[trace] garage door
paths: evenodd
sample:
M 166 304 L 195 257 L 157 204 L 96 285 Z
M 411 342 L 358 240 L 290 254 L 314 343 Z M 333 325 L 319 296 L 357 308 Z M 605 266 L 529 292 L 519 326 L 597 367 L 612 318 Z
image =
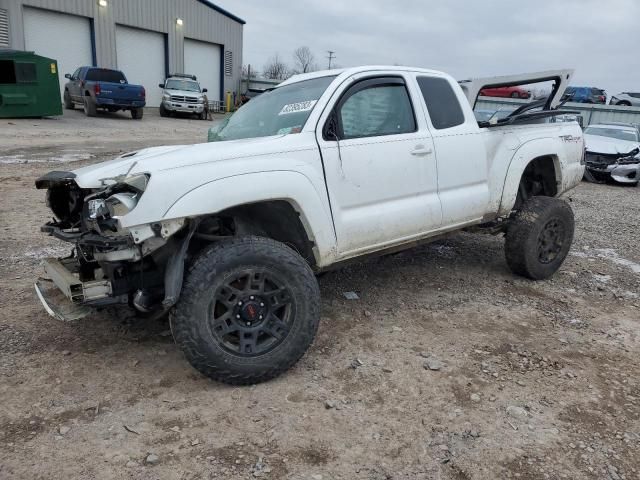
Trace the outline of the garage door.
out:
M 61 94 L 67 81 L 64 77 L 64 73 L 72 73 L 80 66 L 93 65 L 92 44 L 90 22 L 88 18 L 30 8 L 24 8 L 25 49 L 40 55 L 57 60 L 58 64 L 58 75 L 60 80 Z
M 202 88 L 207 88 L 209 93 L 207 95 L 210 100 L 221 100 L 221 89 L 220 85 L 221 69 L 221 49 L 219 45 L 199 41 L 195 40 L 185 39 L 184 44 L 184 57 L 185 73 L 196 75 Z
M 116 48 L 118 69 L 122 70 L 130 83 L 143 85 L 146 90 L 146 105 L 156 107 L 161 104 L 162 91 L 157 85 L 165 81 L 165 34 L 117 25 L 116 30 Z

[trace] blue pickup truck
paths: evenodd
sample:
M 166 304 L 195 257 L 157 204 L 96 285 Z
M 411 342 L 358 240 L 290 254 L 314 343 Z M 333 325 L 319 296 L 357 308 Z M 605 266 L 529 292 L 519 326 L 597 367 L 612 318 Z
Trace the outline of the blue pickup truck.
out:
M 143 108 L 145 104 L 146 93 L 143 86 L 129 84 L 125 76 L 121 71 L 102 68 L 84 66 L 79 68 L 72 74 L 65 75 L 69 80 L 65 86 L 63 97 L 65 109 L 74 109 L 76 104 L 82 105 L 86 115 L 90 117 L 96 116 L 98 108 L 113 112 L 124 110 L 130 110 L 132 118 L 140 120 L 143 116 Z

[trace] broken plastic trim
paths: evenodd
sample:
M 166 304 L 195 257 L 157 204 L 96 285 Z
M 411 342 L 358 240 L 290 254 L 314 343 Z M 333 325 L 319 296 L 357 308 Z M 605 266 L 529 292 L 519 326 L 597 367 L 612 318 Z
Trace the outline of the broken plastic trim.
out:
M 165 289 L 165 296 L 162 305 L 164 312 L 177 303 L 182 288 L 184 273 L 184 266 L 187 250 L 191 239 L 200 223 L 200 219 L 194 219 L 190 221 L 188 233 L 183 240 L 178 251 L 175 255 L 171 256 L 167 263 L 164 277 Z

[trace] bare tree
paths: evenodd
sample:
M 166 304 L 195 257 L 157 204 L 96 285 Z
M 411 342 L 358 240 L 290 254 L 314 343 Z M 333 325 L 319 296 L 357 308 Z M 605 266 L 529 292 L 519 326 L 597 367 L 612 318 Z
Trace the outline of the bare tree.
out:
M 303 46 L 296 49 L 293 54 L 294 64 L 294 73 L 306 73 L 311 72 L 317 70 L 317 65 L 315 62 L 315 56 L 307 46 Z
M 281 80 L 286 79 L 289 75 L 289 67 L 282 61 L 277 53 L 272 57 L 270 58 L 263 68 L 263 76 L 268 79 L 274 79 Z
M 259 76 L 259 72 L 252 67 L 251 65 L 243 65 L 242 68 L 242 77 L 244 78 L 248 78 L 253 79 Z

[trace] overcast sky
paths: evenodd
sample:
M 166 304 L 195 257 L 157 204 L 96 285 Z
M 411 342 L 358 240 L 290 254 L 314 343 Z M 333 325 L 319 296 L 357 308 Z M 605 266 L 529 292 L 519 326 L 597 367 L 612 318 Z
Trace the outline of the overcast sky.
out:
M 327 68 L 326 50 L 336 51 L 336 63 L 343 67 L 367 64 L 401 64 L 443 70 L 459 79 L 472 77 L 526 72 L 567 67 L 576 68 L 573 84 L 603 88 L 610 94 L 628 90 L 640 91 L 640 0 L 541 0 L 522 2 L 507 0 L 400 0 L 393 2 L 386 0 L 212 0 L 247 21 L 244 32 L 244 61 L 260 71 L 268 58 L 276 52 L 292 65 L 292 50 L 306 44 L 314 53 L 320 67 Z

